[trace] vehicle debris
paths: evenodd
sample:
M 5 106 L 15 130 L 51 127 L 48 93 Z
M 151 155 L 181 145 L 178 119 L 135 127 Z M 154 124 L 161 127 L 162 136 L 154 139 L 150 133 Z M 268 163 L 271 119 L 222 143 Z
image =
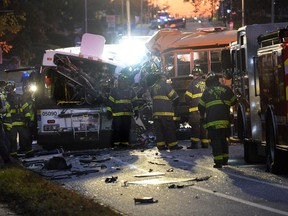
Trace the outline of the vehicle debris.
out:
M 146 177 L 157 176 L 161 176 L 166 174 L 162 172 L 149 172 L 147 173 L 146 173 L 134 175 L 134 177 Z
M 190 186 L 194 186 L 194 184 L 185 185 L 181 185 L 171 184 L 173 185 L 169 185 L 168 188 L 171 189 L 175 189 L 175 188 L 179 189 Z
M 66 160 L 62 157 L 53 157 L 53 158 L 48 161 L 49 162 L 44 163 L 43 169 L 52 170 L 62 170 L 71 169 L 72 165 L 67 165 Z
M 155 203 L 159 202 L 157 201 L 159 200 L 154 200 L 153 197 L 144 197 L 140 198 L 134 198 L 135 205 L 137 204 L 141 204 L 140 203 L 142 204 Z
M 116 176 L 117 177 L 111 176 L 113 177 L 109 177 L 105 179 L 105 183 L 113 183 L 117 181 L 118 177 Z

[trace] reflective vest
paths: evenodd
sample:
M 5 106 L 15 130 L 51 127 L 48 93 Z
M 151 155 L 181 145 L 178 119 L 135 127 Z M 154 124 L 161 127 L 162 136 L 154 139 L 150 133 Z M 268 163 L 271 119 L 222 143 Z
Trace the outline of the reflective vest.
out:
M 186 92 L 185 93 L 185 99 L 186 101 L 189 105 L 189 110 L 190 114 L 192 112 L 198 111 L 198 104 L 201 97 L 206 87 L 205 80 L 200 77 L 198 77 L 189 84 Z
M 151 95 L 153 106 L 152 104 L 153 110 L 153 116 L 174 116 L 173 101 L 177 99 L 179 97 L 175 90 L 174 90 L 170 84 L 168 84 L 162 80 L 160 80 L 154 84 L 151 88 Z
M 206 89 L 203 94 L 199 102 L 198 108 L 200 112 L 200 115 L 204 116 L 206 113 L 204 128 L 212 128 L 216 129 L 225 128 L 229 128 L 230 126 L 230 107 L 236 104 L 237 101 L 236 96 L 230 88 L 224 85 L 216 85 L 218 86 L 213 86 Z
M 124 89 L 116 88 L 112 89 L 111 93 L 108 99 L 108 103 L 107 108 L 108 111 L 112 112 L 113 117 L 118 116 L 132 116 L 134 115 L 134 111 L 138 110 L 137 99 L 138 101 L 138 99 L 134 90 L 130 87 Z

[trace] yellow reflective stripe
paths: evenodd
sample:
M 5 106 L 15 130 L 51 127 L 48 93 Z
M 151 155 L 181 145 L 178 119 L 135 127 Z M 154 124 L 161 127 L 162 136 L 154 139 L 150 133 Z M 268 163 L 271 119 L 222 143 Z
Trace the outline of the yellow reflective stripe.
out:
M 131 116 L 134 114 L 131 112 L 116 112 L 118 113 L 113 113 L 113 116 L 125 116 L 123 115 L 127 116 Z
M 192 98 L 200 98 L 202 95 L 202 93 L 197 93 L 199 94 L 193 94 Z
M 110 107 L 105 108 L 108 110 L 106 111 L 111 111 L 112 113 L 112 108 Z
M 223 158 L 228 158 L 230 156 L 227 154 L 222 154 Z
M 169 145 L 167 146 L 172 147 L 177 145 L 177 141 L 173 142 L 167 144 Z
M 22 109 L 24 109 L 28 107 L 28 103 L 24 103 L 26 104 L 23 104 Z
M 201 139 L 201 142 L 205 144 L 209 144 L 210 143 L 210 139 Z
M 158 95 L 160 96 L 153 96 L 153 99 L 160 100 L 171 100 L 166 96 L 162 96 Z
M 11 124 L 13 128 L 13 126 L 21 126 L 26 124 L 23 122 L 14 122 Z
M 221 155 L 216 155 L 218 156 L 214 156 L 214 160 L 217 161 L 223 160 L 223 156 Z
M 165 144 L 165 142 L 163 141 L 159 141 L 161 142 L 156 142 L 157 146 L 164 146 Z
M 131 103 L 131 100 L 126 100 L 122 99 L 124 100 L 115 100 L 114 102 L 117 104 L 126 104 Z
M 198 107 L 191 107 L 190 109 L 189 107 L 189 112 L 193 112 L 198 111 Z
M 185 95 L 186 95 L 190 97 L 191 99 L 193 96 L 193 94 L 191 92 L 187 91 L 186 90 Z
M 172 112 L 155 112 L 154 111 L 153 116 L 174 116 L 174 113 Z
M 199 138 L 191 137 L 191 141 L 197 142 L 201 140 Z
M 168 97 L 172 97 L 175 92 L 173 88 L 168 95 Z
M 108 99 L 114 103 L 115 101 L 115 99 L 111 96 L 110 95 Z
M 215 129 L 227 128 L 229 125 L 229 120 L 217 120 L 219 121 L 214 121 L 206 123 L 204 126 L 204 128 L 213 127 L 217 128 Z
M 225 106 L 226 105 L 231 106 L 231 102 L 226 100 L 225 100 L 222 102 L 221 100 L 213 100 L 215 101 L 208 102 L 206 108 L 216 105 L 223 104 L 224 101 Z

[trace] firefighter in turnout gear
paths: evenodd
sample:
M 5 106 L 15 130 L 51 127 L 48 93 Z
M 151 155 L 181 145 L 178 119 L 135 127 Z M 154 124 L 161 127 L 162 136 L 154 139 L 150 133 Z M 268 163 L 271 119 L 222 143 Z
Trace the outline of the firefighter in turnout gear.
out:
M 222 165 L 227 165 L 229 156 L 229 150 L 227 138 L 230 136 L 230 107 L 236 104 L 237 100 L 236 96 L 230 88 L 224 85 L 219 82 L 219 77 L 215 73 L 211 72 L 207 74 L 206 84 L 206 88 L 199 102 L 198 107 L 201 117 L 204 121 L 204 128 L 208 128 L 208 135 L 211 141 L 212 151 L 214 158 L 214 168 L 222 168 Z
M 129 137 L 131 126 L 132 117 L 138 118 L 138 108 L 137 101 L 138 99 L 135 92 L 132 87 L 129 86 L 129 81 L 128 76 L 124 75 L 125 74 L 120 74 L 118 78 L 118 86 L 113 89 L 112 90 L 108 100 L 108 104 L 107 108 L 108 118 L 112 117 L 112 129 L 113 133 L 112 138 L 114 147 L 119 148 L 127 148 L 129 145 Z
M 165 150 L 169 148 L 171 150 L 177 150 L 182 149 L 182 146 L 179 146 L 177 142 L 175 123 L 173 118 L 174 116 L 174 110 L 173 103 L 176 104 L 179 99 L 178 95 L 171 85 L 166 83 L 166 76 L 158 74 L 151 74 L 146 77 L 147 86 L 150 86 L 150 92 L 152 100 L 153 117 L 153 121 L 156 137 L 156 142 L 158 150 Z
M 197 149 L 199 141 L 201 141 L 201 147 L 204 148 L 208 148 L 209 143 L 209 139 L 207 137 L 207 133 L 206 129 L 203 128 L 203 124 L 200 120 L 200 114 L 198 110 L 198 104 L 203 92 L 204 92 L 206 85 L 203 71 L 200 68 L 196 67 L 192 70 L 193 81 L 188 85 L 187 91 L 185 93 L 185 99 L 187 103 L 188 105 L 189 103 L 189 123 L 191 127 L 191 146 L 187 148 L 190 149 Z
M 3 122 L 5 115 L 6 111 L 6 107 L 5 104 L 6 98 L 4 93 L 4 89 L 6 85 L 6 82 L 2 80 L 0 82 L 0 121 L 0 154 L 4 163 L 9 163 L 11 162 L 10 158 L 9 149 L 9 141 L 6 132 L 5 133 L 4 122 Z
M 30 123 L 30 112 L 28 103 L 26 103 L 21 95 L 16 94 L 15 89 L 15 85 L 12 81 L 6 85 L 5 89 L 6 93 L 6 114 L 5 118 L 4 123 L 9 134 L 10 146 L 10 154 L 13 156 L 19 153 L 28 153 L 32 150 L 32 146 L 30 140 L 30 134 L 28 126 Z M 17 143 L 17 133 L 19 136 L 19 150 Z

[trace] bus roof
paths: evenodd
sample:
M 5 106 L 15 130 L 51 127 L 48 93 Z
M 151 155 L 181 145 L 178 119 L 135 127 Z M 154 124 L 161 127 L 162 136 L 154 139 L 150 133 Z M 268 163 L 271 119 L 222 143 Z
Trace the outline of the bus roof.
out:
M 222 46 L 226 45 L 227 46 L 233 41 L 237 40 L 237 30 L 225 30 L 222 28 L 211 28 L 207 29 L 201 29 L 197 32 L 184 32 L 177 30 L 167 30 L 169 29 L 160 30 L 155 34 L 152 37 L 147 43 L 146 45 L 149 51 L 156 55 L 164 52 L 171 49 L 180 49 L 197 47 Z
M 111 44 L 105 44 L 105 40 L 102 36 L 89 34 L 87 33 L 83 35 L 80 47 L 69 47 L 50 50 L 46 50 L 43 57 L 42 66 L 56 66 L 53 61 L 55 54 L 60 54 L 64 55 L 77 57 L 97 61 L 102 61 L 100 62 L 111 64 L 116 66 L 125 67 L 125 65 L 119 60 L 117 50 L 117 44 L 109 45 Z

